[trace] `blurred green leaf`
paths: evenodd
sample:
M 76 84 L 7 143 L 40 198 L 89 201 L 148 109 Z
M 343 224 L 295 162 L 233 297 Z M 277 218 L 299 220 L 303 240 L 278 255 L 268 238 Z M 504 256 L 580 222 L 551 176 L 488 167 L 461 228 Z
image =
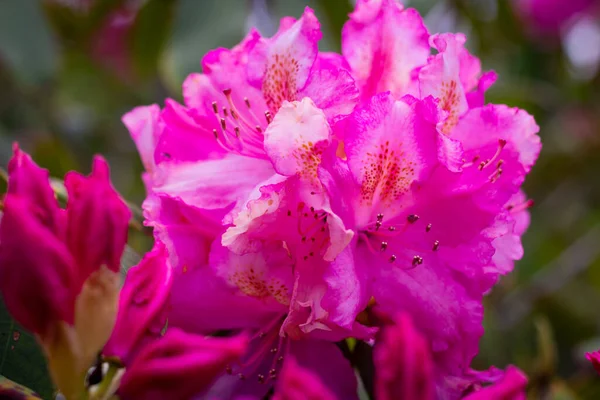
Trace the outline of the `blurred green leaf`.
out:
M 1 1 L 0 6 L 0 57 L 8 62 L 15 76 L 25 83 L 30 85 L 39 84 L 53 77 L 58 67 L 58 61 L 57 46 L 42 12 L 40 1 L 24 0 L 22 1 Z
M 172 26 L 173 18 L 177 2 L 172 0 L 149 0 L 142 8 L 137 15 L 130 38 L 133 59 L 136 70 L 139 75 L 143 77 L 155 75 L 158 67 L 160 57 Z

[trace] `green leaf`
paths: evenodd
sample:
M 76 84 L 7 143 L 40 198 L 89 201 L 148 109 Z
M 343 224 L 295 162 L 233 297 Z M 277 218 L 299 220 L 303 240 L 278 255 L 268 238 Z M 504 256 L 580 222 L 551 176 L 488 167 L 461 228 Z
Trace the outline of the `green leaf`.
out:
M 33 335 L 26 331 L 17 323 L 12 319 L 5 306 L 3 301 L 0 301 L 0 374 L 13 381 L 32 389 L 42 397 L 48 399 L 53 398 L 54 390 L 52 382 L 46 367 L 45 358 L 41 349 Z
M 135 65 L 137 72 L 143 77 L 153 76 L 157 71 L 159 59 L 167 39 L 173 19 L 174 11 L 175 1 L 159 0 L 149 0 L 142 8 L 137 15 L 132 33 L 129 38 Z

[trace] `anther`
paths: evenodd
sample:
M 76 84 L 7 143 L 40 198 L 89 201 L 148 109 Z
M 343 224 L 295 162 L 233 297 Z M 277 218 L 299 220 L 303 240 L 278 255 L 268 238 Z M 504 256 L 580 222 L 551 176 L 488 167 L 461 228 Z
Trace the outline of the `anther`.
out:
M 310 211 L 314 213 L 315 209 L 315 208 L 311 206 L 310 209 Z
M 281 356 L 276 360 L 280 363 L 283 361 L 284 357 L 282 356 Z
M 255 128 L 255 129 L 258 133 L 262 133 L 262 128 L 260 126 L 256 125 Z
M 228 115 L 228 111 L 226 107 L 222 107 L 222 111 L 224 116 L 227 117 Z
M 485 167 L 487 163 L 487 161 L 483 161 L 479 164 L 478 168 L 480 171 L 483 170 L 484 166 Z
M 244 101 L 247 107 L 247 108 L 251 108 L 251 106 L 248 98 L 246 97 L 244 97 Z
M 269 351 L 272 353 L 275 353 L 279 350 L 277 348 L 273 348 Z
M 384 217 L 385 216 L 381 213 L 380 212 L 377 216 L 377 220 L 380 221 L 382 221 Z
M 259 383 L 263 383 L 265 382 L 265 378 L 264 375 L 260 374 L 258 374 L 258 381 Z
M 217 139 L 218 141 L 218 133 L 216 129 L 213 129 L 213 134 L 216 140 Z
M 237 138 L 241 137 L 240 136 L 240 128 L 236 126 L 235 128 L 234 126 L 234 131 Z
M 439 244 L 441 243 L 437 240 L 434 241 L 436 242 L 434 242 L 432 250 L 435 251 L 437 251 L 439 248 Z
M 409 223 L 413 223 L 419 220 L 419 216 L 415 214 L 410 214 L 412 215 L 408 215 L 407 220 Z
M 226 122 L 224 118 L 220 118 L 220 123 L 223 130 L 226 130 Z
M 414 266 L 421 265 L 423 262 L 423 258 L 420 256 L 414 256 L 412 261 L 412 265 Z
M 272 121 L 272 117 L 270 112 L 269 111 L 265 111 L 265 117 L 268 124 Z
M 375 229 L 376 231 L 379 230 L 379 229 L 382 225 L 382 223 L 379 219 L 376 223 L 376 229 Z
M 218 114 L 218 105 L 216 101 L 213 101 L 212 103 L 212 107 L 215 114 Z
M 382 252 L 386 250 L 388 246 L 388 243 L 386 242 L 381 242 L 381 248 L 380 248 Z
M 277 369 L 270 369 L 269 371 L 269 375 L 271 376 L 275 376 L 277 371 L 275 370 Z M 280 358 L 282 358 L 281 356 Z
M 393 232 L 394 231 L 397 229 L 393 226 L 391 226 L 387 228 L 389 229 L 388 230 Z
M 234 109 L 231 109 L 231 113 L 232 117 L 236 120 L 238 120 L 238 116 Z
M 426 227 L 426 232 L 430 232 L 431 228 L 432 228 L 432 224 L 430 222 Z
M 266 333 L 264 332 L 260 332 L 258 336 L 260 338 L 264 338 L 266 335 Z
M 389 262 L 391 263 L 395 262 L 397 258 L 397 256 L 396 255 L 392 255 L 391 257 L 390 255 Z
M 291 210 L 288 210 L 287 213 L 288 216 L 291 216 Z

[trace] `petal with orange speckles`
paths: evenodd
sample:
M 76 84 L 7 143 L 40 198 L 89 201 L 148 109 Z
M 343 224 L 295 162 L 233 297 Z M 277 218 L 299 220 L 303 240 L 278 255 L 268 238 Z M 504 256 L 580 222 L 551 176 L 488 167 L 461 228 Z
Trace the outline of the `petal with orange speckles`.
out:
M 400 3 L 394 0 L 379 0 L 375 1 L 359 0 L 354 12 L 350 14 L 350 20 L 345 24 L 342 34 L 342 52 L 350 65 L 352 73 L 361 91 L 361 98 L 364 102 L 377 93 L 389 91 L 398 98 L 406 94 L 417 94 L 418 88 L 413 73 L 416 68 L 426 64 L 430 51 L 428 43 L 429 34 L 419 13 L 413 9 L 404 9 Z

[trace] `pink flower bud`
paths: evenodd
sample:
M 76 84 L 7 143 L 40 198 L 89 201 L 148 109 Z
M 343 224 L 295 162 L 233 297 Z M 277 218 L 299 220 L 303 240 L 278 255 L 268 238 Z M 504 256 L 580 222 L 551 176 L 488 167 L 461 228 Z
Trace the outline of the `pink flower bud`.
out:
M 31 200 L 10 193 L 5 197 L 4 212 L 0 225 L 0 287 L 6 306 L 13 317 L 27 329 L 42 336 L 47 332 L 53 322 L 62 321 L 72 324 L 74 318 L 75 282 L 74 277 L 75 267 L 73 259 L 63 242 L 32 211 Z
M 118 272 L 120 268 L 120 258 L 124 249 L 127 237 L 128 222 L 131 216 L 129 209 L 111 185 L 109 178 L 109 166 L 103 158 L 96 156 L 93 162 L 92 172 L 87 178 L 75 172 L 68 173 L 65 178 L 65 183 L 69 196 L 67 207 L 67 244 L 79 268 L 79 281 L 82 285 L 92 272 L 98 269 L 101 265 L 105 265 L 114 272 Z
M 171 268 L 168 262 L 168 256 L 165 246 L 160 242 L 156 242 L 155 246 L 152 251 L 146 254 L 139 264 L 129 270 L 123 287 L 120 294 L 119 308 L 116 325 L 109 340 L 104 348 L 103 355 L 107 358 L 115 358 L 124 365 L 128 365 L 136 349 L 140 344 L 145 335 L 151 335 L 150 329 L 153 323 L 157 320 L 167 301 L 172 282 Z
M 525 393 L 524 393 L 527 383 L 527 376 L 520 370 L 513 366 L 509 366 L 506 371 L 503 377 L 497 382 L 465 397 L 464 400 L 518 400 L 525 399 Z
M 434 390 L 433 367 L 430 350 L 426 341 L 416 330 L 408 314 L 400 314 L 396 320 L 396 324 L 383 328 L 379 340 L 374 349 L 374 360 L 376 371 L 376 396 L 378 400 L 393 400 L 397 399 L 412 400 L 422 400 L 433 399 Z
M 227 365 L 238 359 L 246 351 L 247 343 L 247 338 L 243 336 L 228 338 L 205 338 L 201 336 L 188 334 L 176 329 L 170 329 L 164 337 L 147 345 L 135 358 L 125 371 L 119 389 L 119 397 L 125 400 L 130 399 L 160 400 L 164 399 L 181 400 L 187 400 L 208 388 L 216 378 L 224 372 Z

